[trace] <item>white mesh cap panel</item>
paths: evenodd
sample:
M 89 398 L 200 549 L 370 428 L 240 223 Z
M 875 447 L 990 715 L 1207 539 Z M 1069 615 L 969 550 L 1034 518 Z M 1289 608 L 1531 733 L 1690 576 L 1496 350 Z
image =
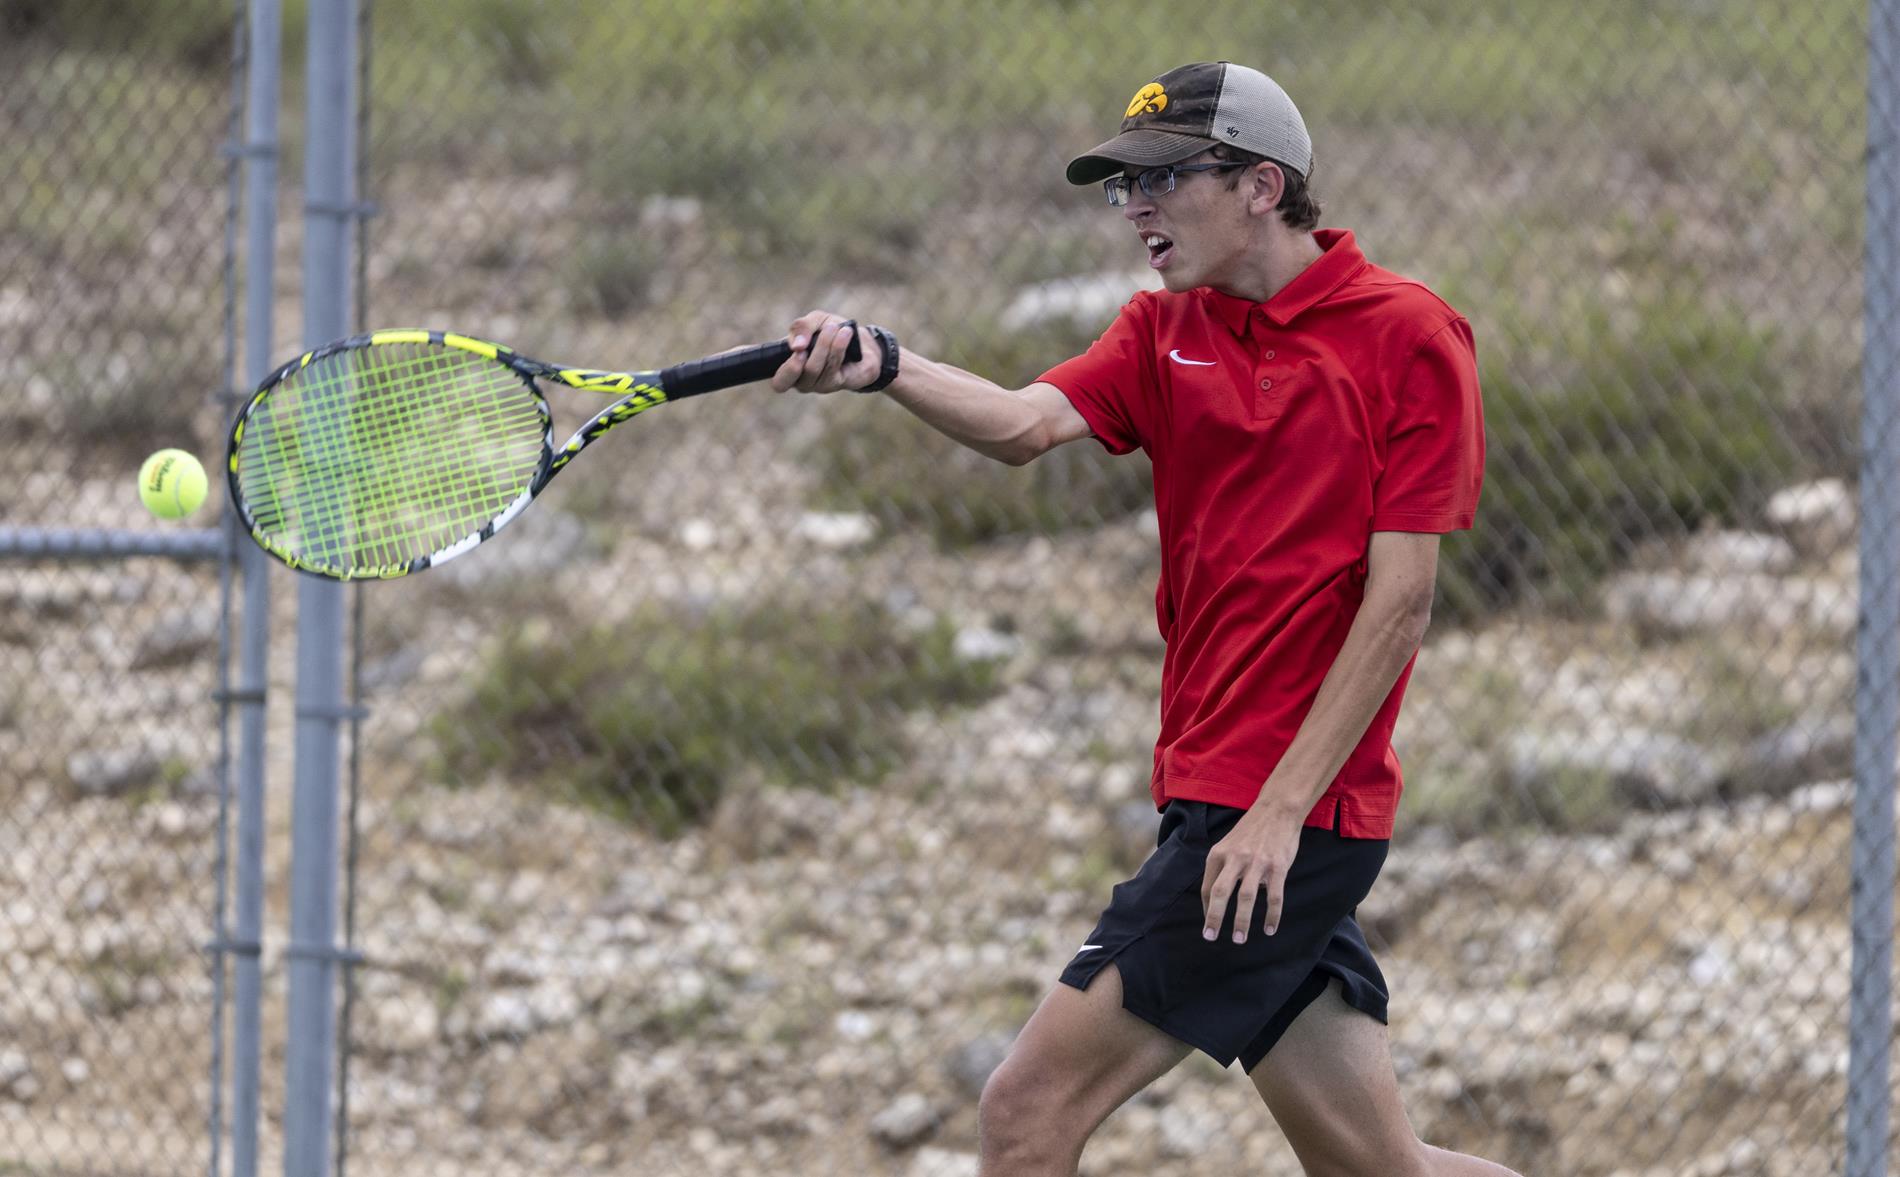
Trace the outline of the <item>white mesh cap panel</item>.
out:
M 1245 66 L 1227 63 L 1210 136 L 1293 167 L 1309 176 L 1314 158 L 1310 138 L 1300 112 L 1282 87 L 1265 74 Z

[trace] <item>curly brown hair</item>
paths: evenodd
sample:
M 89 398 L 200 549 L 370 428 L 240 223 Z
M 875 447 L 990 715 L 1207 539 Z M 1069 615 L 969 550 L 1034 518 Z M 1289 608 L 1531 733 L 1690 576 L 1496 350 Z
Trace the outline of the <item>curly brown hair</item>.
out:
M 1214 157 L 1223 161 L 1243 163 L 1251 166 L 1263 162 L 1274 162 L 1286 181 L 1277 208 L 1285 224 L 1294 230 L 1309 231 L 1318 226 L 1322 210 L 1309 185 L 1308 178 L 1290 166 L 1266 156 L 1218 143 L 1210 149 Z M 1229 188 L 1237 187 L 1241 173 L 1237 170 L 1226 178 Z

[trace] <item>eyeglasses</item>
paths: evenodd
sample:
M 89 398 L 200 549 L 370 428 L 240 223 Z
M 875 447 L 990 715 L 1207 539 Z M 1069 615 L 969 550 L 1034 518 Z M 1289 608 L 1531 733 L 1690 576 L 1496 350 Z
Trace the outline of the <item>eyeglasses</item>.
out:
M 1247 163 L 1232 161 L 1222 161 L 1192 165 L 1174 164 L 1145 170 L 1132 177 L 1124 175 L 1113 176 L 1104 181 L 1104 188 L 1109 205 L 1118 207 L 1125 206 L 1131 193 L 1131 185 L 1138 185 L 1142 193 L 1151 200 L 1174 191 L 1176 174 L 1226 170 L 1249 167 Z

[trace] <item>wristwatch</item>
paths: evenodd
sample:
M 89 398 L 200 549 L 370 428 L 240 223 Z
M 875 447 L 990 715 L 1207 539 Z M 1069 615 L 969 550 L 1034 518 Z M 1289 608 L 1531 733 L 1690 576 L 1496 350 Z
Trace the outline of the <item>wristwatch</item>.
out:
M 877 392 L 887 388 L 898 375 L 899 361 L 899 346 L 896 337 L 885 329 L 874 324 L 865 324 L 864 329 L 870 333 L 881 348 L 882 362 L 878 376 L 872 383 L 856 390 L 863 393 Z

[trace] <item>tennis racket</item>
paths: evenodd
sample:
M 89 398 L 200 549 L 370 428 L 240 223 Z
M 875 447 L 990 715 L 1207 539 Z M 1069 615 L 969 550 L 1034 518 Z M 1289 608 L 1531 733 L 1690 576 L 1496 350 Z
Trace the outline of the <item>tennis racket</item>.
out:
M 272 372 L 238 414 L 231 429 L 226 465 L 231 501 L 255 543 L 293 569 L 336 580 L 393 579 L 441 565 L 487 541 L 521 513 L 577 455 L 609 431 L 659 404 L 768 378 L 793 354 L 782 340 L 641 373 L 606 371 L 545 363 L 498 344 L 447 332 L 403 328 L 353 336 L 312 350 Z M 578 390 L 619 396 L 555 449 L 551 410 L 539 382 L 544 380 Z M 846 362 L 862 355 L 857 333 L 853 331 Z

